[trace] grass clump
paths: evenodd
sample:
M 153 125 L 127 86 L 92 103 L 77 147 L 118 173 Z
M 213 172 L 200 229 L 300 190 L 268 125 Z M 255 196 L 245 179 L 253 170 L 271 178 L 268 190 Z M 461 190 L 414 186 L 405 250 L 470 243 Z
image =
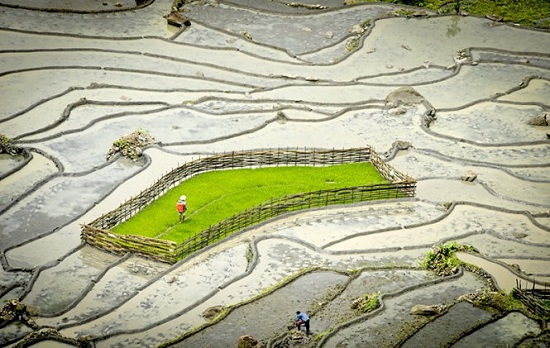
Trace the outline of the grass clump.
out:
M 360 41 L 362 36 L 365 32 L 371 25 L 371 18 L 367 18 L 361 22 L 357 27 L 357 30 L 354 26 L 354 31 L 357 35 L 348 40 L 346 46 L 346 52 L 350 53 L 350 52 L 354 51 L 359 48 L 360 44 Z
M 501 291 L 497 292 L 493 291 L 482 291 L 466 295 L 466 300 L 471 303 L 480 308 L 487 310 L 492 310 L 498 313 L 516 311 L 520 311 L 526 314 L 526 309 L 524 305 L 517 299 L 513 297 L 512 293 L 507 294 Z
M 413 15 L 414 15 L 415 11 L 406 9 L 400 9 L 398 10 L 393 12 L 393 15 L 399 17 L 409 17 Z
M 454 1 L 445 0 L 346 0 L 346 4 L 350 5 L 355 4 L 373 2 L 385 2 L 419 7 L 424 8 L 442 13 L 454 14 L 459 13 L 468 13 L 472 15 L 483 17 L 489 15 L 501 17 L 503 21 L 517 23 L 525 26 L 550 28 L 550 8 L 548 0 L 452 0 Z
M 305 166 L 226 170 L 203 173 L 185 181 L 155 201 L 129 220 L 115 227 L 112 232 L 119 234 L 131 234 L 174 241 L 180 243 L 211 226 L 245 210 L 273 199 L 287 195 L 333 189 L 387 182 L 371 163 L 363 162 L 321 167 L 309 167 Z M 186 195 L 188 207 L 185 221 L 180 224 L 175 205 L 180 195 Z
M 107 160 L 110 160 L 115 154 L 119 153 L 123 156 L 134 160 L 138 159 L 142 154 L 141 148 L 145 146 L 154 142 L 156 140 L 145 130 L 141 129 L 137 129 L 137 130 L 118 139 L 114 141 L 112 146 L 107 155 Z
M 346 48 L 347 52 L 351 52 L 356 50 L 359 46 L 360 40 L 360 36 L 356 37 L 354 37 L 350 39 L 347 43 Z
M 370 18 L 368 18 L 364 20 L 360 23 L 361 28 L 366 29 L 371 26 L 372 22 Z
M 8 154 L 14 156 L 19 154 L 23 151 L 22 150 L 13 145 L 13 143 L 12 139 L 7 136 L 3 134 L 0 134 L 0 154 L 4 154 L 2 153 Z
M 355 310 L 359 311 L 363 313 L 367 313 L 372 311 L 379 307 L 380 307 L 380 303 L 379 299 L 381 292 L 376 292 L 376 293 L 364 295 L 352 301 L 351 308 Z
M 456 257 L 455 253 L 458 251 L 476 251 L 473 246 L 463 245 L 454 241 L 451 241 L 441 245 L 436 246 L 429 250 L 425 257 L 421 262 L 421 266 L 426 269 L 431 270 L 438 274 L 440 276 L 445 276 L 454 274 L 458 272 L 458 268 L 464 263 Z

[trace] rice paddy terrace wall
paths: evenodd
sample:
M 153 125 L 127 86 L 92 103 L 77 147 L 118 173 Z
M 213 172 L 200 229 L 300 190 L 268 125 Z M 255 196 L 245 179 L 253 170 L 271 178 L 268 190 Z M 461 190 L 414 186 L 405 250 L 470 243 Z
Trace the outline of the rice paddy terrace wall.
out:
M 382 160 L 371 147 L 363 147 L 337 150 L 317 149 L 272 149 L 226 153 L 198 159 L 184 164 L 166 174 L 151 186 L 115 209 L 88 224 L 83 225 L 81 236 L 84 241 L 91 245 L 110 252 L 117 253 L 132 252 L 161 261 L 173 263 L 240 230 L 266 220 L 289 212 L 338 204 L 349 204 L 378 199 L 389 199 L 401 197 L 411 197 L 415 195 L 416 180 L 400 172 Z M 276 198 L 235 215 L 199 233 L 180 244 L 170 241 L 138 236 L 113 234 L 110 229 L 127 220 L 184 180 L 200 173 L 217 170 L 274 166 L 325 166 L 369 161 L 389 183 L 360 186 L 296 194 Z

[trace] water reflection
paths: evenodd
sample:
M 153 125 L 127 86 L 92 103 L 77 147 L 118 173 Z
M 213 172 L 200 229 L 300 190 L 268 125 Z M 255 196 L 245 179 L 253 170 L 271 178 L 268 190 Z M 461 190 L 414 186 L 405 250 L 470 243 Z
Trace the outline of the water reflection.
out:
M 461 19 L 461 17 L 459 16 L 451 16 L 451 23 L 449 27 L 447 29 L 446 36 L 449 38 L 456 36 L 461 30 L 461 29 L 458 25 Z

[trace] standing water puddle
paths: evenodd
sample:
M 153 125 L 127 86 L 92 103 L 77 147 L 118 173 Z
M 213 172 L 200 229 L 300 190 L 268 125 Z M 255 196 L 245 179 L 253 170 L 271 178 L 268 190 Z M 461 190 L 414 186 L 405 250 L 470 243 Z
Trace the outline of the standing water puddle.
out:
M 520 277 L 511 271 L 507 268 L 499 264 L 471 254 L 463 252 L 457 252 L 456 255 L 461 261 L 474 265 L 483 269 L 492 276 L 496 284 L 497 288 L 507 293 L 511 291 L 516 287 L 516 280 L 529 280 L 529 278 L 524 277 Z M 532 280 L 531 285 L 532 287 Z

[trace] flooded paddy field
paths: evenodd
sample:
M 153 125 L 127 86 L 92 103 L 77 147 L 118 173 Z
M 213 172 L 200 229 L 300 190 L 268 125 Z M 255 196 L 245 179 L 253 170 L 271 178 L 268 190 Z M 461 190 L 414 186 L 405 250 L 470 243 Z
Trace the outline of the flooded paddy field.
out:
M 297 8 L 280 1 L 192 1 L 183 7 L 192 25 L 179 28 L 166 23 L 172 0 L 87 4 L 75 13 L 76 1 L 0 1 L 0 132 L 24 151 L 14 156 L 0 154 L 0 299 L 3 305 L 16 298 L 28 307 L 27 322 L 16 320 L 0 328 L 0 346 L 65 347 L 236 347 L 240 336 L 250 335 L 264 347 L 494 347 L 548 345 L 550 340 L 546 325 L 524 312 L 494 312 L 465 300 L 470 294 L 498 290 L 509 292 L 519 283 L 542 288 L 550 283 L 550 32 L 471 16 L 452 16 L 422 11 L 408 17 L 398 16 L 401 7 L 385 4 L 344 6 L 342 1 L 305 1 Z M 224 152 L 269 148 L 346 148 L 372 145 L 390 165 L 418 180 L 416 198 L 334 207 L 285 215 L 249 229 L 170 266 L 133 255 L 112 255 L 88 246 L 80 238 L 81 227 L 141 192 L 170 170 L 194 159 Z M 459 258 L 486 271 L 476 273 L 464 270 L 443 278 L 421 268 L 419 263 L 433 246 L 453 240 L 477 248 L 479 255 L 460 253 Z M 146 130 L 157 141 L 144 149 L 140 160 L 106 156 L 114 140 L 138 129 Z M 312 335 L 307 337 L 288 331 L 297 309 L 310 315 Z M 353 301 L 368 294 L 378 294 L 381 307 L 364 314 L 352 308 Z M 432 318 L 410 314 L 410 309 L 419 304 L 446 309 Z

